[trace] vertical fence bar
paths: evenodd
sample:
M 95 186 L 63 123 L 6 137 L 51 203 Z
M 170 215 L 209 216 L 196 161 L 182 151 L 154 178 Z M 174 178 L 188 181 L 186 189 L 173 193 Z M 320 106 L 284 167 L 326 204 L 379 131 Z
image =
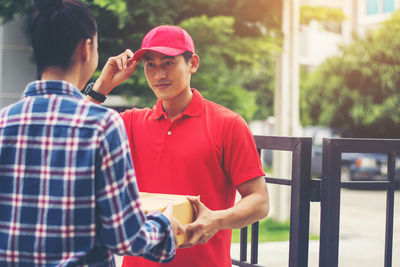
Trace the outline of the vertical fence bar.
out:
M 250 259 L 250 263 L 253 264 L 257 264 L 258 262 L 258 243 L 259 227 L 259 223 L 258 221 L 254 223 L 253 222 L 251 229 L 251 242 Z M 262 159 L 262 150 L 261 148 L 257 148 L 258 153 L 261 159 Z M 246 240 L 247 242 L 247 237 Z
M 253 222 L 251 229 L 251 252 L 250 263 L 253 264 L 257 264 L 258 262 L 258 246 L 259 228 L 259 223 L 258 221 L 254 223 Z
M 248 229 L 249 228 L 245 227 L 241 229 L 240 236 L 240 261 L 245 262 L 247 259 L 247 239 Z
M 308 263 L 309 228 L 310 197 L 311 191 L 311 172 L 310 168 L 311 164 L 311 138 L 308 139 L 304 138 L 297 143 L 293 151 L 292 158 L 291 205 L 290 210 L 290 231 L 289 254 L 289 267 L 307 267 Z
M 393 236 L 393 231 L 394 209 L 394 204 L 395 182 L 395 167 L 396 153 L 388 153 L 388 175 L 389 185 L 387 191 L 386 215 L 386 219 L 385 242 L 385 260 L 384 267 L 392 267 L 392 258 Z
M 338 267 L 339 237 L 340 207 L 340 180 L 341 158 L 341 153 L 336 150 L 334 140 L 327 139 L 323 138 L 323 157 L 321 193 L 321 214 L 320 237 L 320 251 L 319 266 L 324 267 Z

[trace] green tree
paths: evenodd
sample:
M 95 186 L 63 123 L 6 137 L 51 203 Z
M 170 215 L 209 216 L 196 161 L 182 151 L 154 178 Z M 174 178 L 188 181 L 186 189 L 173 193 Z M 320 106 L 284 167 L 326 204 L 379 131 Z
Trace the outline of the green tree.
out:
M 312 21 L 315 20 L 322 23 L 335 22 L 341 22 L 345 20 L 347 16 L 343 13 L 341 9 L 337 8 L 330 8 L 321 6 L 307 5 L 302 5 L 300 8 L 300 24 L 304 24 L 302 25 L 308 24 Z
M 17 0 L 19 1 L 11 0 L 2 0 L 0 3 L 0 18 L 2 18 L 2 23 L 5 23 L 13 19 L 15 15 L 22 14 L 27 14 L 32 12 L 31 0 Z M 84 0 L 82 1 L 89 5 L 89 6 L 102 8 L 111 12 L 112 12 L 120 18 L 122 25 L 128 17 L 128 13 L 126 10 L 126 2 L 123 0 Z
M 275 39 L 264 36 L 259 38 L 245 37 L 240 37 L 236 35 L 234 29 L 235 21 L 234 17 L 218 16 L 211 18 L 204 16 L 184 20 L 181 24 L 183 28 L 187 29 L 192 36 L 196 45 L 197 52 L 200 56 L 200 67 L 197 73 L 192 77 L 192 85 L 200 90 L 205 97 L 211 100 L 215 101 L 236 111 L 247 119 L 254 118 L 254 114 L 266 109 L 271 113 L 270 106 L 266 107 L 259 106 L 256 102 L 257 97 L 266 91 L 270 93 L 268 100 L 273 101 L 273 96 L 271 84 L 267 80 L 272 78 L 268 76 L 268 66 L 272 64 L 274 52 L 279 51 L 279 44 Z
M 16 1 L 10 0 L 2 0 L 0 3 L 0 16 L 1 20 L 0 20 L 3 24 L 13 19 L 15 15 L 20 14 L 25 14 L 31 11 L 30 5 L 31 5 L 29 0 Z
M 127 0 L 127 7 L 130 12 L 130 18 L 123 29 L 117 29 L 114 23 L 98 26 L 105 31 L 99 35 L 114 36 L 107 41 L 103 40 L 99 51 L 109 51 L 108 55 L 119 53 L 111 49 L 122 51 L 127 47 L 136 50 L 140 45 L 140 40 L 148 30 L 157 25 L 164 24 L 174 24 L 183 26 L 193 37 L 197 52 L 201 57 L 200 69 L 193 77 L 193 87 L 197 88 L 208 98 L 238 112 L 248 120 L 255 118 L 265 118 L 272 113 L 273 92 L 272 79 L 274 71 L 272 67 L 274 60 L 271 55 L 277 50 L 281 40 L 279 18 L 280 0 L 268 4 L 264 1 L 258 0 L 217 0 L 213 1 L 199 0 L 167 0 L 163 1 L 153 0 Z M 128 96 L 132 95 L 140 96 L 140 106 L 148 106 L 154 104 L 155 98 L 149 89 L 142 73 L 143 69 L 139 68 L 133 79 L 129 79 L 126 83 L 121 86 L 114 92 Z
M 109 56 L 118 54 L 127 48 L 134 50 L 140 48 L 140 42 L 146 32 L 155 26 L 162 24 L 173 24 L 187 27 L 194 40 L 201 59 L 200 70 L 193 77 L 193 86 L 200 89 L 205 96 L 240 113 L 248 120 L 254 118 L 264 118 L 272 114 L 273 90 L 272 82 L 274 60 L 272 56 L 279 46 L 282 37 L 280 31 L 281 1 L 249 0 L 163 0 L 85 0 L 93 12 L 98 22 L 100 60 L 97 75 Z M 139 106 L 149 106 L 155 103 L 155 97 L 148 87 L 144 77 L 142 68 L 139 68 L 133 79 L 129 79 L 112 93 L 139 97 Z M 0 4 L 0 16 L 5 21 L 10 20 L 15 14 L 32 12 L 29 5 L 30 0 L 2 0 Z
M 326 30 L 339 33 L 341 29 L 342 22 L 347 19 L 347 17 L 340 8 L 333 8 L 320 6 L 310 5 L 301 5 L 300 8 L 300 24 L 305 25 L 309 24 L 313 21 L 318 21 L 322 27 Z
M 379 28 L 362 37 L 355 36 L 352 43 L 342 48 L 342 55 L 338 57 L 333 57 L 327 60 L 314 72 L 309 75 L 302 83 L 301 95 L 302 121 L 304 125 L 317 124 L 344 128 L 357 137 L 369 137 L 398 138 L 400 131 L 400 111 L 398 107 L 400 103 L 400 56 L 398 52 L 400 48 L 400 37 L 394 33 L 398 32 L 400 28 L 400 12 L 393 14 L 391 19 L 381 24 Z

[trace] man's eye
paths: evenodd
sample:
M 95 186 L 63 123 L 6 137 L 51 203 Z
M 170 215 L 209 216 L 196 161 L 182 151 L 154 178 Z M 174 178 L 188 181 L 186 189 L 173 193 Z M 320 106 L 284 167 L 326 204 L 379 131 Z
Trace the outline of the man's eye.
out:
M 154 67 L 154 64 L 152 63 L 147 63 L 147 65 L 146 66 L 150 68 Z

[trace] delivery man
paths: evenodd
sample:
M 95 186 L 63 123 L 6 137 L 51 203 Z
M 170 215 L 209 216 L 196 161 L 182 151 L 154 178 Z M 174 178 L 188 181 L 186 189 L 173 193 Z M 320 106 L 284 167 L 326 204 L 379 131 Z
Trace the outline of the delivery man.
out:
M 269 210 L 269 198 L 260 159 L 256 149 L 253 137 L 243 118 L 238 114 L 224 107 L 203 98 L 199 91 L 190 87 L 191 75 L 195 73 L 199 66 L 199 57 L 195 52 L 194 44 L 189 34 L 184 30 L 176 26 L 163 25 L 152 29 L 144 38 L 140 49 L 135 53 L 128 49 L 116 57 L 109 58 L 98 80 L 86 90 L 89 100 L 100 103 L 110 91 L 132 75 L 142 59 L 147 82 L 159 101 L 152 109 L 131 109 L 120 114 L 127 130 L 130 146 L 138 181 L 139 190 L 145 192 L 190 195 L 199 196 L 189 198 L 197 213 L 195 221 L 184 228 L 190 237 L 177 251 L 175 259 L 167 264 L 154 263 L 138 257 L 124 257 L 123 266 L 170 266 L 183 267 L 187 266 L 222 267 L 231 267 L 230 247 L 231 243 L 231 229 L 241 228 L 265 217 Z M 236 190 L 241 194 L 242 198 L 235 204 Z

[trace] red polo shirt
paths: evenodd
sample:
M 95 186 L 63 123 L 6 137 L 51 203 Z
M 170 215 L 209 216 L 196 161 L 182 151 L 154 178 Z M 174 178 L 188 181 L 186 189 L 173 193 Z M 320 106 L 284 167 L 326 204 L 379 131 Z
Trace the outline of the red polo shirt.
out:
M 202 98 L 198 90 L 192 89 L 193 97 L 189 105 L 184 112 L 172 122 L 168 119 L 167 115 L 163 110 L 161 100 L 151 109 L 132 109 L 121 114 L 126 127 L 137 177 L 139 190 L 145 192 L 178 194 L 185 195 L 200 195 L 200 199 L 210 210 L 218 210 L 230 208 L 234 205 L 236 186 L 248 180 L 264 175 L 253 137 L 247 125 L 240 115 L 224 107 Z M 175 259 L 171 263 L 163 264 L 153 263 L 142 258 L 128 256 L 124 258 L 123 266 L 177 266 L 231 267 L 230 247 L 231 243 L 231 230 L 221 230 L 208 243 L 184 249 L 178 249 Z

